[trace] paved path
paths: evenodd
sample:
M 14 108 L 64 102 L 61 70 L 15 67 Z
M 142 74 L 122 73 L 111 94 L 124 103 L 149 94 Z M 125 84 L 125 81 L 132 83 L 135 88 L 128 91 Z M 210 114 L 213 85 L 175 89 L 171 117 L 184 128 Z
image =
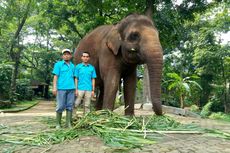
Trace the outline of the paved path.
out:
M 215 153 L 230 153 L 230 140 L 227 140 L 219 138 L 209 137 L 201 135 L 193 134 L 168 134 L 163 137 L 157 144 L 146 146 L 141 149 L 134 149 L 129 152 L 152 153 Z M 51 117 L 55 117 L 55 106 L 54 102 L 50 101 L 42 101 L 32 108 L 28 110 L 22 112 L 16 113 L 10 113 L 0 114 L 0 125 L 5 125 L 11 128 L 17 127 L 19 124 L 20 126 L 27 125 L 24 127 L 32 131 L 42 131 L 48 128 L 46 124 L 42 125 L 40 121 L 38 121 L 38 117 L 45 117 L 49 116 Z M 73 152 L 80 152 L 78 153 L 86 152 L 90 153 L 91 152 L 99 153 L 104 152 L 108 153 L 113 152 L 117 149 L 115 149 L 105 145 L 103 143 L 99 138 L 95 137 L 86 137 L 78 139 L 69 141 L 59 144 L 43 148 L 36 147 L 30 148 L 27 147 L 19 148 L 16 147 L 17 152 L 29 153 L 34 152 L 64 153 Z M 195 123 L 205 128 L 218 129 L 228 132 L 230 131 L 230 124 L 225 122 L 221 122 L 213 120 L 199 119 L 195 118 L 178 116 L 168 114 L 177 120 L 182 123 Z M 151 115 L 152 112 L 141 110 L 139 109 L 134 111 L 136 115 Z M 0 143 L 0 151 L 4 152 L 10 145 L 8 145 L 1 147 Z

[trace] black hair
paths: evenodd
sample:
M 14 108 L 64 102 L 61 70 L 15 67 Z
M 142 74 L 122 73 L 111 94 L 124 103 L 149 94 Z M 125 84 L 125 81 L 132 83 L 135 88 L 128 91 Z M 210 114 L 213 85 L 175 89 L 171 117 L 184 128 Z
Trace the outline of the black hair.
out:
M 82 51 L 82 57 L 84 53 L 88 54 L 90 58 L 90 53 L 86 51 Z

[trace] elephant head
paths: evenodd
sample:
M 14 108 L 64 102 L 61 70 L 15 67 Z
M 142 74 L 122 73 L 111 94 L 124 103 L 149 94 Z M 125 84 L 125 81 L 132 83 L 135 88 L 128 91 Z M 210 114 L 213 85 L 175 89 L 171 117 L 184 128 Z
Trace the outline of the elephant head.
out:
M 146 63 L 149 73 L 150 86 L 151 98 L 154 112 L 158 115 L 162 115 L 162 110 L 160 97 L 161 93 L 161 88 L 160 86 L 162 69 L 163 57 L 162 48 L 159 39 L 158 32 L 154 25 L 153 21 L 147 16 L 135 14 L 131 14 L 122 20 L 117 24 L 113 26 L 109 33 L 106 43 L 107 46 L 113 53 L 115 55 L 121 54 L 123 61 L 127 64 L 134 64 L 134 65 Z

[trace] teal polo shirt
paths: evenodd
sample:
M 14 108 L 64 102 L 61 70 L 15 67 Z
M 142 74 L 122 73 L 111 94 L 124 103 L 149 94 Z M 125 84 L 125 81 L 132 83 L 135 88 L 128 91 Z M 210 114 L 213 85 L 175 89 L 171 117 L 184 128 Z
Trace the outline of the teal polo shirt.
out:
M 96 72 L 94 67 L 90 64 L 84 65 L 86 64 L 81 63 L 77 65 L 75 69 L 75 73 L 74 75 L 78 80 L 78 85 L 77 89 L 79 90 L 83 90 L 92 91 L 92 79 L 96 78 Z
M 73 63 L 71 61 L 68 65 L 64 60 L 60 61 L 59 60 L 56 64 L 55 62 L 54 68 L 52 74 L 53 72 L 53 74 L 58 76 L 57 84 L 57 88 L 58 90 L 62 90 L 75 89 L 74 75 L 74 71 L 75 67 Z

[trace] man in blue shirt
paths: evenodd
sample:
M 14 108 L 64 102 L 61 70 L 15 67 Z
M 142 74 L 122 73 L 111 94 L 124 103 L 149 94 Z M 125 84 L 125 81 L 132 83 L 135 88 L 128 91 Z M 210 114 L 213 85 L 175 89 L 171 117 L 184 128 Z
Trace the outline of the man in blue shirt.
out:
M 84 114 L 90 112 L 90 105 L 91 97 L 94 96 L 95 86 L 95 82 L 96 74 L 95 69 L 90 63 L 89 65 L 90 54 L 87 52 L 83 52 L 81 57 L 82 63 L 78 64 L 75 69 L 75 75 L 74 73 L 75 79 L 76 88 L 75 94 L 77 95 L 77 99 L 75 103 L 75 107 L 78 107 L 81 102 L 81 101 L 84 96 Z
M 61 128 L 61 123 L 62 113 L 65 109 L 66 111 L 66 126 L 70 128 L 71 127 L 72 115 L 73 106 L 74 104 L 75 94 L 74 71 L 74 64 L 70 61 L 72 57 L 71 51 L 68 49 L 66 49 L 62 50 L 62 59 L 64 60 L 56 62 L 52 73 L 54 74 L 53 83 L 53 93 L 56 97 L 57 101 L 56 110 L 56 128 L 59 129 Z

